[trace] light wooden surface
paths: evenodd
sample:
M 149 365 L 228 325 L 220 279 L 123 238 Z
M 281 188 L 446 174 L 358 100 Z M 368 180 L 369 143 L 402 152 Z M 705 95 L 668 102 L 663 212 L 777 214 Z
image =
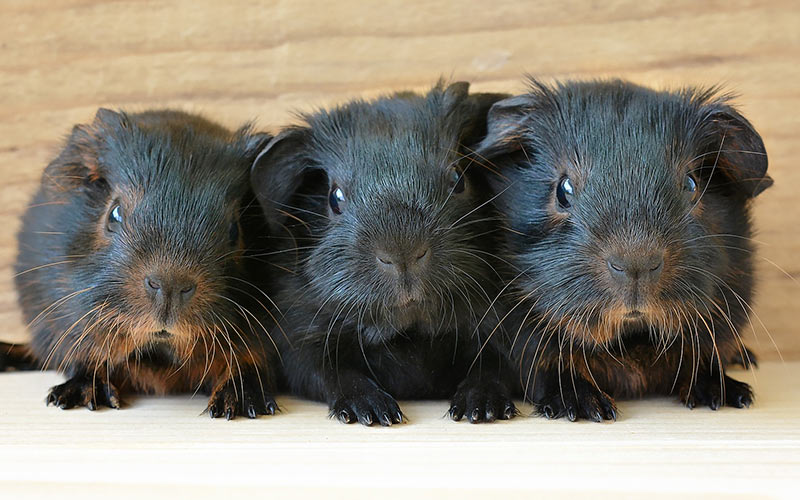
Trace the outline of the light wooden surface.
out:
M 391 428 L 368 428 L 327 419 L 326 406 L 278 397 L 283 413 L 255 420 L 212 420 L 199 414 L 206 405 L 205 397 L 135 398 L 123 410 L 61 410 L 43 405 L 47 387 L 62 381 L 55 373 L 8 373 L 0 378 L 0 497 L 14 499 L 49 494 L 53 498 L 76 495 L 82 498 L 220 498 L 284 498 L 306 494 L 322 498 L 444 498 L 457 497 L 513 498 L 578 496 L 583 497 L 675 496 L 778 497 L 795 498 L 800 484 L 800 362 L 782 364 L 772 361 L 754 373 L 735 373 L 736 377 L 754 384 L 757 403 L 749 409 L 689 410 L 667 398 L 620 403 L 620 419 L 614 423 L 575 423 L 524 416 L 504 423 L 474 425 L 442 418 L 447 408 L 446 402 L 404 403 L 409 423 Z
M 44 167 L 73 123 L 89 121 L 98 105 L 136 110 L 166 105 L 205 113 L 232 127 L 254 118 L 261 127 L 274 131 L 293 120 L 292 112 L 404 88 L 425 89 L 441 76 L 472 81 L 474 90 L 522 92 L 525 71 L 546 78 L 619 76 L 659 87 L 723 82 L 741 94 L 740 106 L 764 137 L 775 185 L 757 201 L 756 220 L 759 230 L 761 291 L 757 304 L 755 349 L 765 358 L 778 358 L 776 344 L 785 359 L 800 359 L 800 339 L 794 327 L 796 310 L 800 309 L 800 262 L 799 204 L 795 197 L 800 185 L 800 141 L 800 2 L 793 0 L 757 1 L 557 1 L 427 2 L 419 0 L 313 2 L 301 0 L 267 2 L 192 0 L 170 2 L 61 0 L 4 0 L 0 5 L 0 313 L 6 340 L 26 339 L 11 284 L 17 223 Z

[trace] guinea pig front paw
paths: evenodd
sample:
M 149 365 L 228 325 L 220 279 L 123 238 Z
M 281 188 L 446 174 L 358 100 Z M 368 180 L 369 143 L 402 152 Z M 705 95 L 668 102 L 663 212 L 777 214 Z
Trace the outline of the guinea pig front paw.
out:
M 272 396 L 265 393 L 257 376 L 243 376 L 242 378 L 234 377 L 228 380 L 216 389 L 211 395 L 206 411 L 211 418 L 225 417 L 227 421 L 239 416 L 246 416 L 251 419 L 255 419 L 260 415 L 273 415 L 280 409 Z
M 51 404 L 62 409 L 68 409 L 83 406 L 92 411 L 101 406 L 105 406 L 110 408 L 119 409 L 121 404 L 117 390 L 111 383 L 94 376 L 80 375 L 69 379 L 62 384 L 52 387 L 46 399 L 47 406 Z
M 348 424 L 356 421 L 364 425 L 369 426 L 376 422 L 383 426 L 390 426 L 394 424 L 404 423 L 404 416 L 396 400 L 390 395 L 373 384 L 361 391 L 339 395 L 332 403 L 330 409 L 330 418 L 337 418 L 340 422 Z
M 690 380 L 684 383 L 680 393 L 682 402 L 690 409 L 700 406 L 707 406 L 713 410 L 717 410 L 722 406 L 729 406 L 739 408 L 749 407 L 753 401 L 753 394 L 749 385 L 731 378 L 725 375 L 721 382 L 719 376 L 710 375 L 699 376 L 694 380 Z
M 448 414 L 453 421 L 460 421 L 465 415 L 470 423 L 492 422 L 498 419 L 507 420 L 516 416 L 518 411 L 507 389 L 500 383 L 493 381 L 472 381 L 468 379 L 461 383 L 452 398 Z
M 544 377 L 544 381 L 540 382 L 540 386 L 536 388 L 533 400 L 538 414 L 550 419 L 554 419 L 566 417 L 571 421 L 583 419 L 599 422 L 606 420 L 615 421 L 617 417 L 617 410 L 613 399 L 607 394 L 588 381 L 578 375 L 562 374 L 560 384 L 557 377 Z

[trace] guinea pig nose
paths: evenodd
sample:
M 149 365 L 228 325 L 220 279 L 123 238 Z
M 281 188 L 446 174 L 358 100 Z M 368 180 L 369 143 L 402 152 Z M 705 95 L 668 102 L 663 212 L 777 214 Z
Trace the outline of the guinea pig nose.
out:
M 428 260 L 431 252 L 430 251 L 430 247 L 428 246 L 423 246 L 425 247 L 418 248 L 416 252 L 416 261 L 421 263 Z
M 180 286 L 180 291 L 182 299 L 184 302 L 189 300 L 194 294 L 197 288 L 196 283 L 190 281 L 186 281 L 178 286 Z
M 157 291 L 160 290 L 162 285 L 158 279 L 154 277 L 149 276 L 145 278 L 145 284 L 148 289 L 153 291 Z
M 649 252 L 641 252 L 626 256 L 618 255 L 613 255 L 607 259 L 607 265 L 611 276 L 618 281 L 641 280 L 653 281 L 657 280 L 663 270 L 664 260 L 664 254 L 660 251 L 653 251 Z
M 387 252 L 383 250 L 379 249 L 375 251 L 376 259 L 381 267 L 387 268 L 393 268 L 395 264 L 395 258 Z

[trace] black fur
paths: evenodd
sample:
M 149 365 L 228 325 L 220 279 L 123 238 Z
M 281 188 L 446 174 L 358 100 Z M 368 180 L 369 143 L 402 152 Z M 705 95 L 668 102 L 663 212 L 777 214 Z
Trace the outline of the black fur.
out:
M 752 199 L 771 184 L 764 145 L 754 129 L 716 89 L 658 92 L 620 81 L 563 83 L 550 86 L 533 81 L 529 93 L 499 102 L 490 110 L 487 136 L 478 151 L 503 174 L 495 177 L 498 207 L 507 219 L 506 255 L 516 270 L 506 301 L 513 312 L 506 322 L 512 341 L 510 346 L 525 394 L 545 416 L 598 420 L 617 418 L 613 399 L 675 393 L 688 406 L 748 406 L 753 398 L 749 387 L 724 375 L 727 364 L 751 364 L 751 357 L 739 337 L 739 329 L 748 324 L 753 288 L 753 254 L 749 206 Z M 570 196 L 561 181 L 568 177 L 574 192 Z M 561 183 L 564 203 L 556 195 Z
M 197 116 L 175 111 L 152 111 L 133 115 L 100 109 L 92 125 L 77 125 L 60 153 L 45 170 L 39 191 L 25 214 L 19 236 L 19 255 L 15 267 L 19 301 L 33 334 L 31 349 L 39 367 L 62 370 L 71 379 L 52 389 L 47 401 L 63 408 L 78 406 L 119 406 L 123 390 L 158 393 L 201 390 L 214 394 L 209 408 L 214 416 L 215 400 L 223 399 L 227 405 L 221 412 L 227 416 L 265 414 L 272 402 L 274 349 L 255 317 L 264 299 L 262 291 L 252 282 L 257 261 L 246 258 L 258 244 L 247 235 L 263 232 L 263 216 L 249 186 L 249 166 L 269 137 L 244 130 L 234 133 Z M 119 204 L 122 222 L 110 220 L 112 210 Z M 263 401 L 248 408 L 246 398 Z
M 445 89 L 440 85 L 424 96 L 404 93 L 370 102 L 356 101 L 335 109 L 304 116 L 306 124 L 286 130 L 272 142 L 253 165 L 253 186 L 273 226 L 277 267 L 283 268 L 277 301 L 282 313 L 284 375 L 291 392 L 329 403 L 332 416 L 346 422 L 397 424 L 404 419 L 395 399 L 452 398 L 451 416 L 457 420 L 466 414 L 473 423 L 513 417 L 516 411 L 507 389 L 508 371 L 500 353 L 482 346 L 498 317 L 490 306 L 501 283 L 493 251 L 498 222 L 490 205 L 485 171 L 465 147 L 484 135 L 486 109 L 502 96 L 485 94 L 468 95 L 468 84 L 458 82 Z M 338 215 L 329 199 L 342 189 Z

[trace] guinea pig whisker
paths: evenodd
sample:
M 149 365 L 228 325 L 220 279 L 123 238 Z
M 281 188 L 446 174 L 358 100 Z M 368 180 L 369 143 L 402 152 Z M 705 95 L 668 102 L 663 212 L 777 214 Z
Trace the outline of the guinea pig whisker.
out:
M 80 295 L 87 292 L 93 288 L 88 286 L 87 288 L 69 293 L 54 302 L 44 309 L 27 324 L 26 328 L 30 328 L 40 321 L 45 319 L 48 315 L 57 309 L 62 305 L 68 301 L 79 296 Z
M 330 217 L 326 215 L 299 207 L 294 206 L 282 203 L 272 200 L 272 203 L 291 210 L 312 215 L 319 217 L 323 219 L 330 220 Z M 295 218 L 297 217 L 292 217 Z
M 286 339 L 289 340 L 280 323 L 277 318 L 273 315 L 272 310 L 265 306 L 258 298 L 247 292 L 237 287 L 230 287 L 234 290 L 244 294 L 251 298 L 259 304 L 275 323 Z M 277 312 L 281 315 L 283 314 L 278 307 L 267 294 L 260 289 L 260 288 L 245 280 L 237 278 L 229 275 L 228 278 L 240 281 L 251 286 L 264 295 L 267 299 L 275 308 Z M 267 332 L 268 336 L 269 332 Z
M 502 179 L 507 180 L 507 179 L 492 161 L 479 153 L 475 150 L 465 145 L 460 146 L 470 154 L 464 154 L 459 151 L 455 151 L 451 150 L 451 152 L 460 155 L 460 159 L 465 159 L 470 161 L 470 165 L 475 164 L 484 169 L 498 176 Z
M 488 344 L 502 324 L 513 312 L 517 307 L 525 302 L 536 290 L 535 288 L 533 291 L 529 292 L 512 307 L 505 314 L 495 325 L 481 346 L 478 352 L 474 358 L 468 370 L 469 372 L 473 367 L 486 346 Z M 486 312 L 482 315 L 475 328 L 472 335 L 476 335 L 481 325 L 490 311 L 505 291 L 520 275 L 519 275 L 508 282 L 492 300 L 487 308 Z
M 280 250 L 262 253 L 248 255 L 248 258 L 271 256 L 280 254 L 293 252 L 299 250 L 310 250 L 316 248 L 316 246 L 305 246 L 303 247 L 299 247 Z
M 43 370 L 47 369 L 51 360 L 63 341 L 67 338 L 75 327 L 88 316 L 94 313 L 99 309 L 100 305 L 99 305 L 92 308 L 80 317 L 69 327 L 61 334 L 58 340 L 51 349 L 43 364 Z M 69 351 L 62 359 L 59 364 L 59 368 L 64 365 L 65 359 L 69 359 L 70 355 Z M 73 342 L 71 347 L 76 347 L 78 342 Z
M 221 337 L 227 343 L 229 356 L 229 378 L 233 379 L 237 373 L 241 373 L 241 368 L 228 327 L 228 325 L 234 326 L 224 318 L 217 316 L 222 322 L 220 324 L 224 333 Z M 233 385 L 235 396 L 239 397 L 235 384 Z M 226 348 L 221 344 L 224 353 Z M 234 363 L 236 368 L 234 371 Z
M 41 269 L 74 262 L 78 259 L 69 259 L 56 262 L 52 262 L 36 266 L 17 273 L 12 276 L 13 278 Z
M 102 310 L 108 304 L 104 301 L 103 303 L 93 308 L 77 322 L 82 321 L 87 315 L 92 314 L 92 318 L 85 323 L 82 332 L 72 344 L 59 365 L 58 370 L 62 370 L 64 366 L 68 363 L 70 358 L 76 353 L 78 347 L 100 322 L 103 319 Z M 65 332 L 65 336 L 69 334 L 70 329 Z M 109 338 L 107 334 L 105 338 Z
M 245 336 L 240 329 L 230 321 L 226 320 L 231 327 L 231 330 L 235 333 L 246 350 L 252 361 L 252 366 L 255 372 L 256 378 L 258 379 L 262 394 L 265 392 L 258 367 L 259 363 L 255 361 L 258 359 L 254 354 L 245 340 Z M 244 380 L 241 367 L 237 358 L 238 373 L 243 394 L 245 393 Z M 240 309 L 243 309 L 248 312 L 247 310 L 240 306 Z M 247 324 L 250 324 L 249 319 Z M 247 319 L 246 315 L 244 319 Z M 252 332 L 252 325 L 251 330 Z
M 206 338 L 208 332 L 212 331 L 206 323 L 204 322 L 200 331 L 200 337 L 203 343 L 205 354 L 204 365 L 204 369 L 198 381 L 198 383 L 192 395 L 193 398 L 199 391 L 202 387 L 206 377 L 213 365 L 216 353 L 216 345 L 213 341 L 209 343 Z M 211 356 L 209 359 L 209 345 L 212 349 L 211 352 Z M 212 340 L 214 334 L 211 332 Z
M 450 225 L 448 229 L 451 229 L 464 219 L 492 202 L 507 191 L 511 186 L 507 186 L 496 194 L 490 198 L 469 211 L 460 217 L 454 222 Z
M 736 292 L 723 280 L 715 274 L 700 268 L 692 266 L 682 266 L 686 269 L 706 275 L 716 282 L 727 288 L 743 308 L 746 315 L 749 320 L 751 312 L 755 317 L 758 322 L 767 335 L 775 349 L 781 359 L 783 359 L 782 355 L 773 337 L 764 323 L 758 314 L 747 301 Z M 754 333 L 757 331 L 753 328 Z
M 691 238 L 684 241 L 684 243 L 691 243 L 702 239 L 711 238 L 736 238 L 757 243 L 761 245 L 768 245 L 768 243 L 763 242 L 750 237 L 729 233 L 718 233 L 714 234 L 707 234 Z
M 279 360 L 282 360 L 278 347 L 268 330 L 258 318 L 250 310 L 238 303 L 238 302 L 223 295 L 213 294 L 213 296 L 226 300 L 234 305 L 249 324 L 250 322 L 248 315 L 258 324 L 261 329 L 267 336 L 274 347 Z M 236 327 L 229 321 L 224 320 L 234 328 Z M 236 330 L 237 335 L 240 333 Z M 275 320 L 274 316 L 272 320 Z M 244 339 L 242 339 L 243 343 Z

